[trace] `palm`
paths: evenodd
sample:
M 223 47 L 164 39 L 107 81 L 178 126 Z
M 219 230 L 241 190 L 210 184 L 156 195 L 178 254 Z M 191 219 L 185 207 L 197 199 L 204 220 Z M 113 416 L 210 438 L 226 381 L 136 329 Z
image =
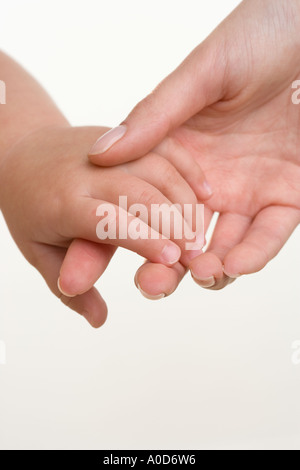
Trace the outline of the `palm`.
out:
M 214 189 L 215 195 L 207 205 L 214 211 L 222 212 L 232 212 L 246 216 L 253 217 L 262 209 L 269 206 L 285 206 L 300 209 L 300 161 L 299 138 L 300 106 L 293 105 L 290 98 L 291 94 L 289 90 L 283 92 L 265 104 L 257 107 L 249 113 L 246 109 L 242 115 L 235 116 L 237 110 L 233 109 L 225 116 L 216 110 L 208 109 L 196 116 L 174 132 L 172 136 L 188 149 L 201 165 Z
M 210 251 L 215 252 L 223 260 L 232 248 L 236 250 L 230 253 L 229 266 L 225 267 L 226 271 L 236 275 L 255 271 L 262 268 L 279 250 L 300 220 L 300 164 L 299 137 L 300 107 L 292 104 L 290 87 L 282 91 L 272 90 L 272 95 L 266 103 L 262 98 L 259 102 L 254 96 L 249 97 L 249 104 L 244 101 L 242 106 L 238 99 L 233 103 L 226 103 L 226 113 L 220 109 L 220 103 L 204 110 L 173 132 L 172 137 L 187 149 L 201 165 L 214 190 L 214 195 L 207 204 L 211 212 L 217 212 L 221 214 Z M 248 262 L 243 264 L 237 256 L 247 256 Z M 250 108 L 252 101 L 256 101 L 256 105 Z

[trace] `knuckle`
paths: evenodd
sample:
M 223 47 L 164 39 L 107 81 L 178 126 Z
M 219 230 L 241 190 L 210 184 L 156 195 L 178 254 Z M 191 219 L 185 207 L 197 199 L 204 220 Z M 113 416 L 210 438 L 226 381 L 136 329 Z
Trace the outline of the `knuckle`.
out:
M 183 181 L 182 177 L 180 175 L 173 165 L 163 157 L 158 157 L 160 158 L 159 165 L 159 170 L 161 171 L 162 181 L 164 181 L 166 185 L 181 185 Z
M 158 197 L 156 193 L 151 188 L 147 188 L 143 190 L 140 195 L 140 201 L 148 207 L 150 207 L 154 204 L 159 204 L 160 202 Z
M 150 153 L 145 157 L 144 157 L 147 163 L 149 170 L 149 171 L 154 172 L 156 173 L 158 169 L 161 169 L 163 164 L 164 164 L 165 159 L 159 155 L 155 153 Z
M 48 219 L 52 227 L 56 227 L 56 232 L 62 235 L 67 232 L 67 225 L 66 221 L 68 217 L 66 216 L 72 212 L 72 208 L 70 206 L 70 199 L 64 190 L 61 194 L 57 195 L 53 198 L 51 206 L 51 210 L 48 216 Z
M 137 115 L 147 113 L 151 113 L 151 115 L 153 115 L 155 99 L 154 93 L 151 93 L 148 95 L 142 100 L 138 102 L 133 110 L 129 115 L 129 118 L 133 113 Z
M 138 118 L 140 116 L 145 116 L 151 115 L 151 121 L 150 125 L 155 125 L 160 124 L 161 129 L 163 134 L 166 134 L 168 130 L 171 126 L 171 119 L 167 111 L 163 107 L 159 105 L 160 101 L 160 86 L 158 86 L 142 100 L 138 103 L 129 115 L 128 119 L 129 118 L 134 115 Z
M 172 185 L 180 186 L 184 182 L 181 176 L 173 165 L 168 160 L 161 156 L 153 153 L 147 156 L 147 164 L 150 174 L 155 174 L 156 179 L 158 175 L 161 186 L 161 189 L 165 190 Z

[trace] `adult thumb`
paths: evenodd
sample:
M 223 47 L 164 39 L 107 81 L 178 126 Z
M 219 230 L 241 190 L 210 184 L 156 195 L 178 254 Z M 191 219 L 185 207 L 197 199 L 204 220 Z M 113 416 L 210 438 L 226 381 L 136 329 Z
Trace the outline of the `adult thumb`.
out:
M 153 92 L 137 104 L 125 120 L 117 127 L 112 129 L 98 139 L 88 154 L 91 162 L 102 166 L 109 166 L 124 163 L 138 158 L 144 155 L 157 145 L 173 130 L 206 107 L 220 99 L 223 88 L 222 83 L 224 76 L 223 70 L 224 66 L 223 62 L 215 51 L 215 45 L 207 40 L 201 44 L 182 62 L 180 66 L 161 82 Z

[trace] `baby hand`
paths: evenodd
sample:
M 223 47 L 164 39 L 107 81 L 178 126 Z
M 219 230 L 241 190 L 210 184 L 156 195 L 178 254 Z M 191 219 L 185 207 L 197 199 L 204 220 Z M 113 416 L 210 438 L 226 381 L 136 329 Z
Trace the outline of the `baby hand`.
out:
M 189 203 L 195 205 L 197 201 L 195 194 L 176 168 L 164 158 L 152 153 L 137 161 L 111 168 L 101 168 L 91 165 L 86 158 L 90 146 L 104 129 L 94 128 L 46 128 L 29 135 L 13 147 L 3 160 L 0 178 L 0 200 L 2 211 L 14 239 L 27 260 L 39 270 L 53 292 L 72 308 L 85 316 L 92 325 L 99 326 L 106 320 L 106 307 L 104 301 L 92 286 L 107 266 L 117 245 L 134 251 L 153 262 L 172 266 L 181 258 L 186 263 L 191 254 L 184 252 L 185 239 L 173 241 L 166 238 L 158 226 L 156 239 L 133 239 L 129 236 L 122 238 L 99 240 L 96 231 L 98 219 L 96 215 L 99 205 L 109 202 L 116 210 L 116 228 L 119 229 L 120 213 L 118 203 L 120 195 L 128 197 L 128 207 L 135 203 L 142 203 L 148 208 L 153 204 Z M 71 244 L 71 249 L 61 274 L 59 290 L 57 283 L 62 263 Z M 128 221 L 135 221 L 135 217 L 127 212 Z M 76 246 L 80 248 L 80 257 L 76 257 Z M 148 227 L 147 221 L 143 221 L 144 226 Z M 149 227 L 151 233 L 156 231 Z

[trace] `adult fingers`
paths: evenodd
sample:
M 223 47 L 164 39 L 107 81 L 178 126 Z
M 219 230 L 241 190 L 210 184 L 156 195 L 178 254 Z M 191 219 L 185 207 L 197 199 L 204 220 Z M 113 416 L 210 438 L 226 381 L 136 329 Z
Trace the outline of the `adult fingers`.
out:
M 244 274 L 248 274 L 256 272 L 260 270 L 272 259 L 276 256 L 300 222 L 300 211 L 297 209 L 277 206 L 265 208 L 258 214 L 240 243 L 234 246 L 229 250 L 224 259 L 224 270 L 226 274 L 232 278 L 236 278 Z
M 223 288 L 234 280 L 225 274 L 223 268 L 223 261 L 228 252 L 236 246 L 243 238 L 251 223 L 251 218 L 236 214 L 226 213 L 220 215 L 218 220 L 210 243 L 206 252 L 193 260 L 190 265 L 191 274 L 194 280 L 202 287 L 217 290 Z
M 180 263 L 176 263 L 173 267 L 169 267 L 159 264 L 154 264 L 150 262 L 145 262 L 138 270 L 135 277 L 135 284 L 146 298 L 153 300 L 157 300 L 172 294 L 176 289 L 186 273 L 186 268 Z M 205 205 L 204 226 L 204 233 L 206 233 L 209 227 L 213 214 L 213 212 Z
M 177 170 L 192 189 L 199 200 L 204 201 L 211 197 L 213 192 L 202 169 L 193 156 L 178 141 L 171 137 L 166 137 L 153 151 L 158 154 L 171 163 Z
M 135 278 L 136 287 L 139 289 L 143 296 L 150 300 L 159 300 L 172 294 L 175 290 L 183 278 L 186 272 L 186 268 L 179 262 L 172 267 L 168 267 L 160 264 L 149 263 L 148 261 L 138 269 Z

